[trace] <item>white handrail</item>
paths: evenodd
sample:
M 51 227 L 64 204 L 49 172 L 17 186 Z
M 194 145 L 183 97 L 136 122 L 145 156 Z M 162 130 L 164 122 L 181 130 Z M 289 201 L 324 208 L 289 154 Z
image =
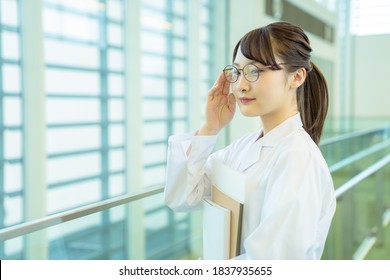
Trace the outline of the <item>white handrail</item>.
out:
M 10 239 L 27 234 L 40 230 L 72 220 L 79 218 L 121 205 L 141 199 L 145 197 L 157 194 L 163 192 L 164 188 L 162 187 L 156 187 L 152 188 L 148 188 L 146 191 L 135 194 L 130 194 L 124 195 L 90 204 L 86 206 L 80 207 L 70 210 L 31 221 L 22 223 L 17 225 L 0 230 L 0 241 L 3 242 Z
M 390 132 L 390 125 L 385 125 L 380 127 L 372 129 L 359 131 L 356 131 L 335 136 L 330 138 L 328 138 L 320 142 L 320 146 L 324 146 L 336 143 L 344 140 L 358 137 L 369 134 L 386 130 L 389 130 Z
M 375 163 L 352 178 L 335 190 L 336 198 L 338 198 L 344 194 L 347 191 L 355 186 L 364 179 L 376 172 L 380 169 L 382 168 L 390 162 L 390 154 L 389 154 L 383 158 Z

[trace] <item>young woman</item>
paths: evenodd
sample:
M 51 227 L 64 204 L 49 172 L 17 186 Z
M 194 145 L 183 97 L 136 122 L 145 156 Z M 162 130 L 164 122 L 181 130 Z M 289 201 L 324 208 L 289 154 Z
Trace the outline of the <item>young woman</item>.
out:
M 165 201 L 174 211 L 190 211 L 199 208 L 203 199 L 210 196 L 210 162 L 215 158 L 247 176 L 249 200 L 244 205 L 241 254 L 237 259 L 320 259 L 336 206 L 333 182 L 327 165 L 318 147 L 328 107 L 328 92 L 325 78 L 317 67 L 310 60 L 312 50 L 308 38 L 301 28 L 285 22 L 279 22 L 248 32 L 236 45 L 233 55 L 233 64 L 226 66 L 208 93 L 205 121 L 198 131 L 182 135 L 171 136 L 169 140 L 167 178 L 165 193 Z M 258 131 L 244 136 L 225 148 L 211 154 L 219 132 L 232 121 L 237 103 L 243 115 L 250 117 L 261 117 L 262 128 Z

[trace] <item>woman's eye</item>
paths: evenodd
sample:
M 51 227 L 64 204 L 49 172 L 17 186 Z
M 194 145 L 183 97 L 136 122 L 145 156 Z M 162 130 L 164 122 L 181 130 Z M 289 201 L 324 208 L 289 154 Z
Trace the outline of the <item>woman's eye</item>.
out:
M 251 69 L 248 74 L 251 75 L 256 76 L 254 75 L 258 75 L 260 71 L 257 69 Z

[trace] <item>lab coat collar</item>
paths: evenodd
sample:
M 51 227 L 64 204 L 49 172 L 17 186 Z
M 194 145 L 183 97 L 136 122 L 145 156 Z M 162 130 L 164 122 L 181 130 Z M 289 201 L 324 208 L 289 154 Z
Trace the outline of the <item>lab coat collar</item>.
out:
M 257 140 L 259 136 L 263 134 L 263 129 L 260 130 L 260 132 L 255 134 L 255 136 L 250 145 L 249 144 L 244 152 L 243 150 L 243 157 L 239 165 L 239 171 L 242 172 L 251 166 L 255 163 L 260 159 L 260 152 L 263 147 L 274 147 L 287 136 L 298 129 L 303 125 L 301 120 L 300 113 L 297 114 L 287 119 L 283 122 L 274 128 L 265 135 L 258 140 Z
M 265 135 L 258 140 L 257 141 L 261 142 L 261 146 L 273 147 L 276 145 L 288 135 L 303 126 L 302 120 L 301 119 L 299 111 L 297 114 L 287 119 L 283 122 L 274 128 Z M 263 131 L 263 129 L 262 128 L 260 134 L 256 135 L 258 136 L 262 135 Z M 254 140 L 255 142 L 258 137 Z

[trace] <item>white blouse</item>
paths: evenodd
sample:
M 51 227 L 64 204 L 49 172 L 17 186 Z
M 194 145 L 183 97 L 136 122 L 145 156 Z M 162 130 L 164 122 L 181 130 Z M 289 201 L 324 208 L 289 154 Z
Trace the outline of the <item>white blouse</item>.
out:
M 258 140 L 263 131 L 252 133 L 245 136 L 223 149 L 211 154 L 218 136 L 195 136 L 195 132 L 187 134 L 171 136 L 169 140 L 165 194 L 165 200 L 169 207 L 176 211 L 188 211 L 199 209 L 203 199 L 210 196 L 210 166 L 212 158 L 216 158 L 228 166 L 246 175 L 248 180 L 247 189 L 249 198 L 244 205 L 241 254 L 236 259 L 320 259 L 323 251 L 326 239 L 336 207 L 336 201 L 332 179 L 327 165 L 318 147 L 303 128 L 299 113 L 286 120 Z M 186 151 L 192 143 L 192 150 L 187 158 Z

